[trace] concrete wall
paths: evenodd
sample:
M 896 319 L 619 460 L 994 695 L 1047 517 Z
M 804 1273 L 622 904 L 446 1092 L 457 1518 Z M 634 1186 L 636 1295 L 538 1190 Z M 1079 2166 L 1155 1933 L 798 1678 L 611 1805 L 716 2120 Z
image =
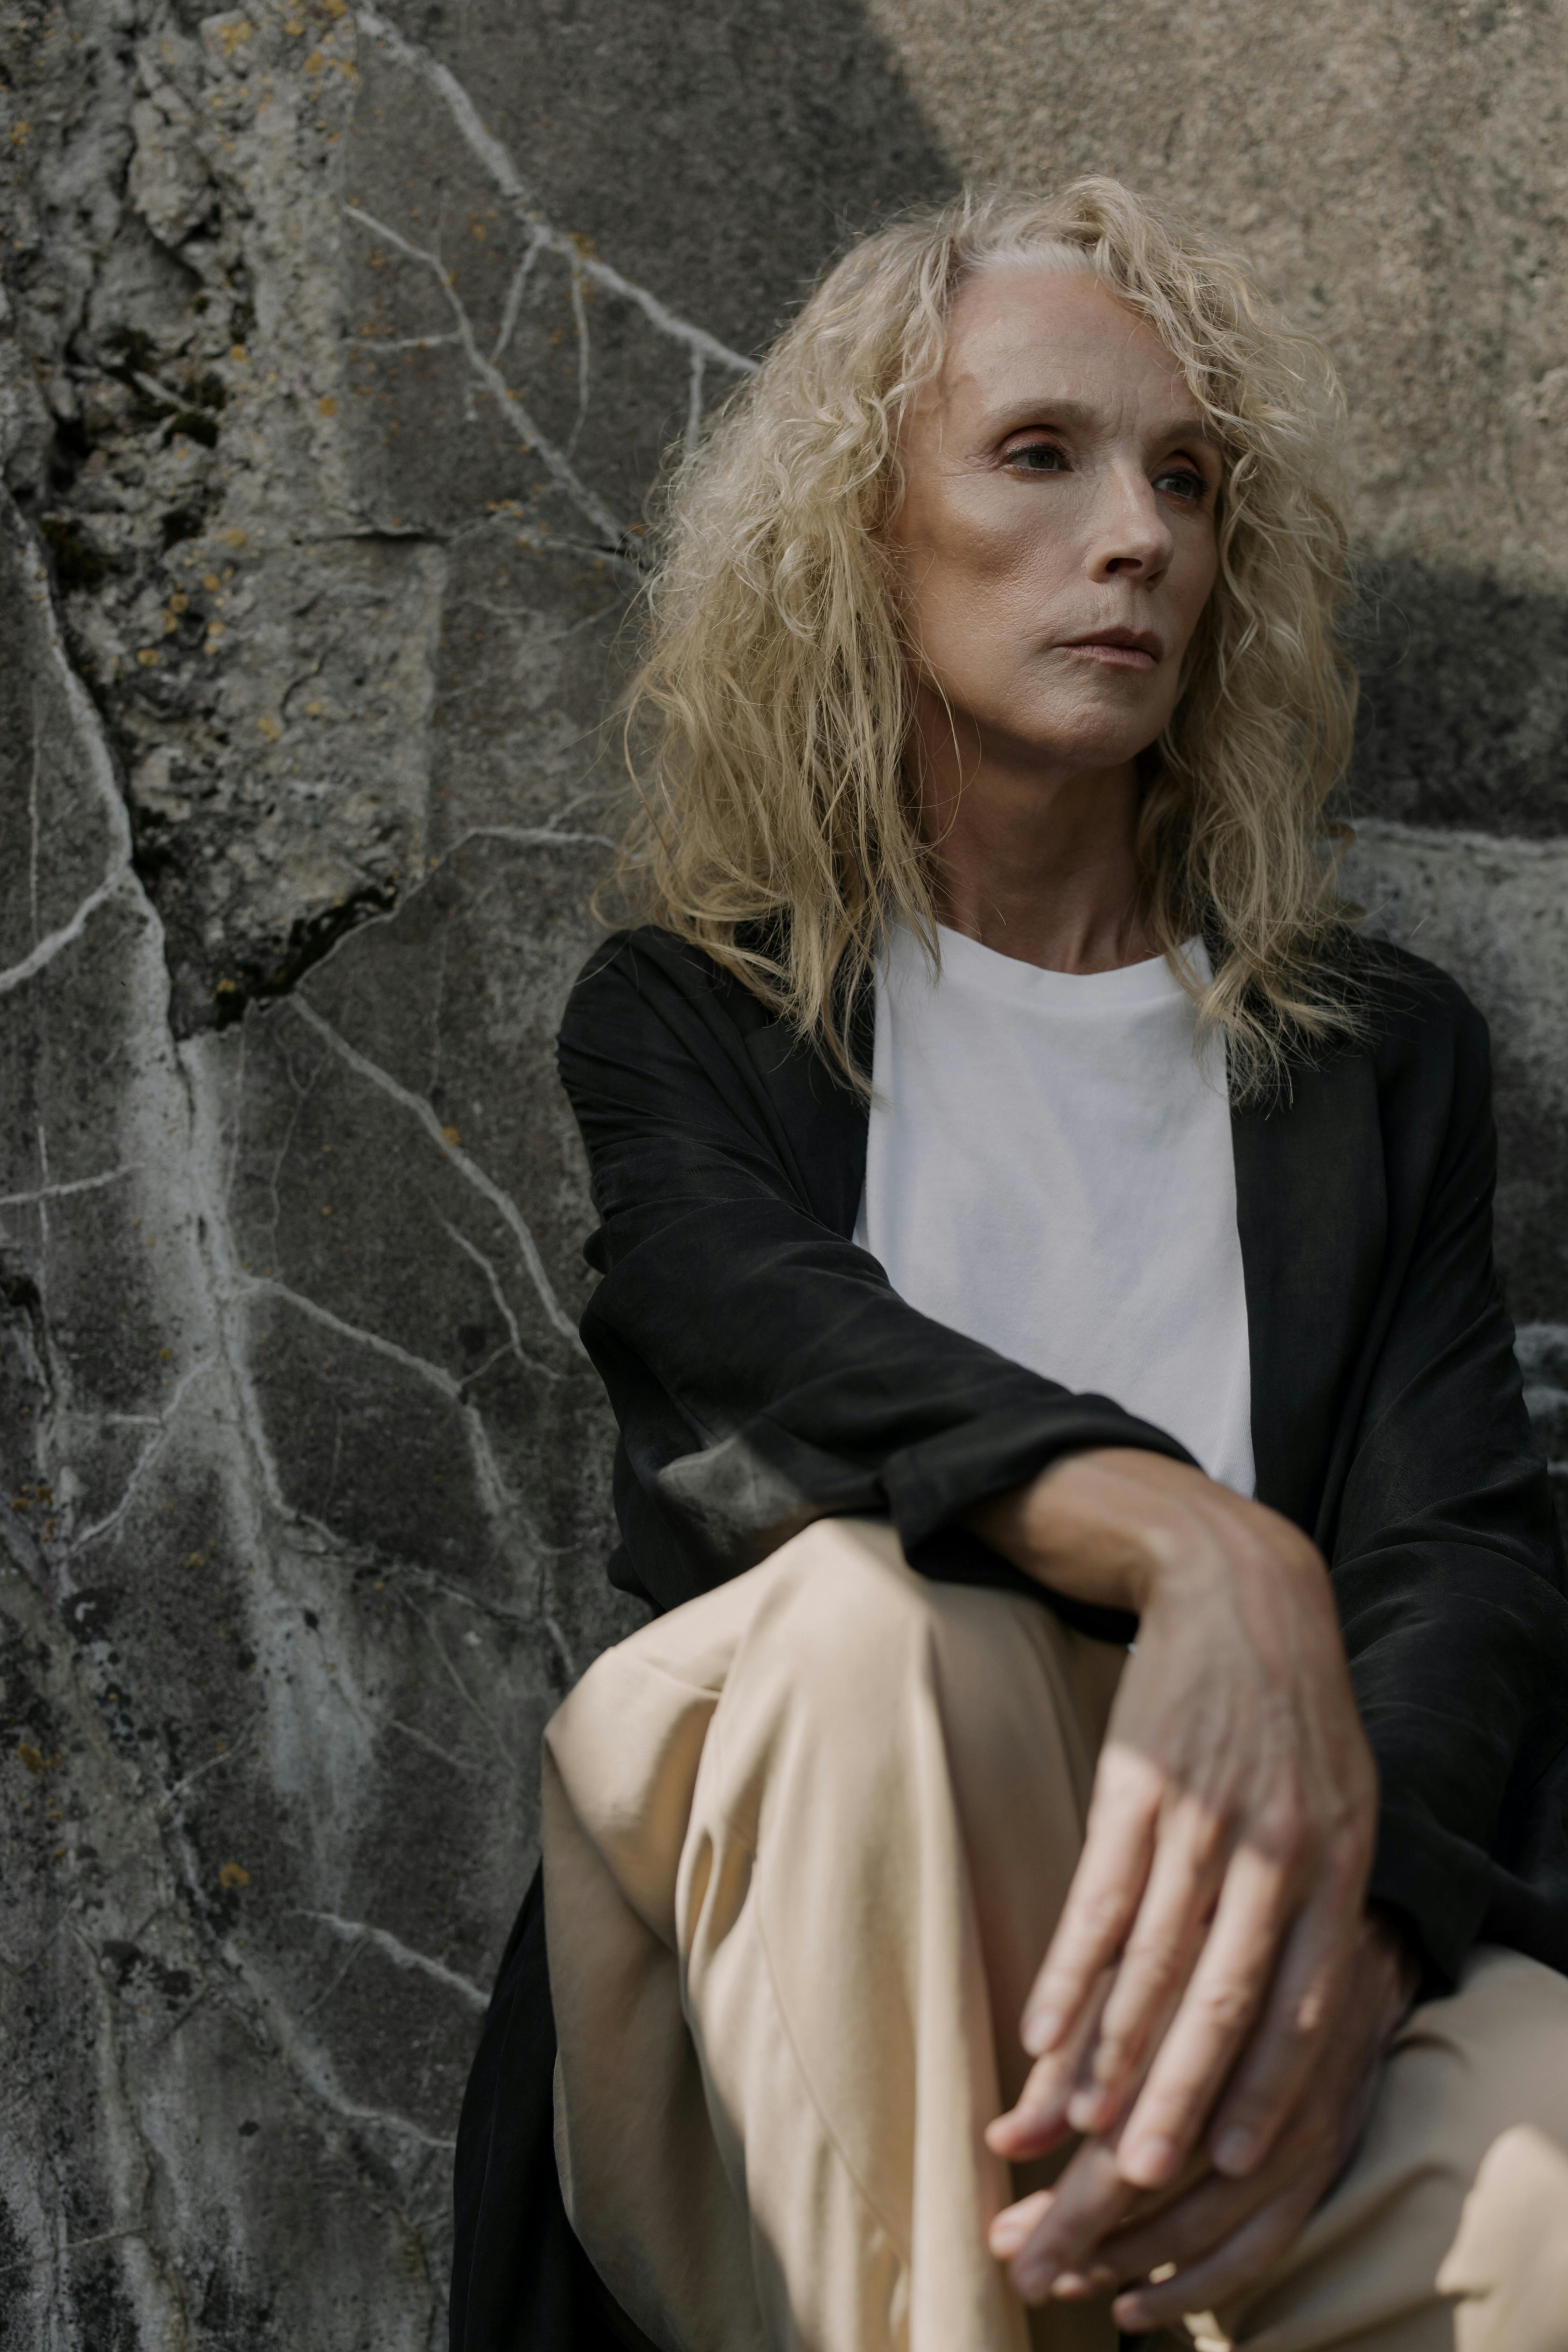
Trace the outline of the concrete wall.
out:
M 1563 146 L 1568 30 L 1553 5 L 989 0 L 387 0 L 387 14 L 321 0 L 204 16 L 195 0 L 5 0 L 0 10 L 0 2335 L 21 2352 L 407 2348 L 441 2341 L 449 2143 L 485 1989 L 533 1852 L 536 1734 L 560 1691 L 630 1618 L 604 1588 L 608 1420 L 572 1330 L 582 1296 L 583 1168 L 548 1056 L 615 812 L 614 755 L 600 742 L 641 507 L 663 446 L 725 390 L 846 233 L 970 174 L 1040 181 L 1109 167 L 1246 237 L 1281 295 L 1330 339 L 1350 383 L 1368 592 L 1357 886 L 1383 922 L 1458 971 L 1494 1020 L 1505 1144 L 1501 1250 L 1543 1423 L 1568 1454 L 1568 452 Z

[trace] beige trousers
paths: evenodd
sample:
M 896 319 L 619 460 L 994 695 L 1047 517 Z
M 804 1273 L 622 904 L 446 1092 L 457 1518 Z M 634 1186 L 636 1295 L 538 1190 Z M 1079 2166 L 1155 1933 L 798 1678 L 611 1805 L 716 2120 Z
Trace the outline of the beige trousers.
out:
M 1074 1634 L 1037 1603 L 917 1578 L 886 1527 L 849 1521 L 817 1524 L 744 1576 L 650 1625 L 599 1659 L 551 1722 L 545 1740 L 545 1869 L 551 1978 L 558 2026 L 557 2155 L 571 2216 L 600 2276 L 649 2340 L 682 2352 L 1115 2352 L 1108 2305 L 1024 2310 L 984 2247 L 985 2224 L 1016 2187 L 981 2137 L 1026 2069 L 1016 2026 L 1079 1853 L 1090 1779 L 1122 1654 Z M 1362 2147 L 1291 2252 L 1235 2309 L 1191 2324 L 1196 2341 L 1263 2352 L 1568 2352 L 1568 1980 L 1516 1954 L 1480 1953 L 1455 1997 L 1417 2009 L 1398 2039 Z

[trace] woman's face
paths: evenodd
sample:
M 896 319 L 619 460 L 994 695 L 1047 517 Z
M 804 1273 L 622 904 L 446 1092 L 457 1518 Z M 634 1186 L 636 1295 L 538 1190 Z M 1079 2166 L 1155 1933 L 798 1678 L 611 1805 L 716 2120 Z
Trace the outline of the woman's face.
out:
M 1151 330 L 1092 277 L 1008 261 L 982 271 L 957 296 L 942 371 L 909 417 L 901 444 L 906 491 L 892 527 L 927 699 L 938 688 L 973 751 L 1006 763 L 1074 772 L 1121 767 L 1156 739 L 1174 709 L 1184 654 L 1214 583 L 1219 459 L 1177 363 Z

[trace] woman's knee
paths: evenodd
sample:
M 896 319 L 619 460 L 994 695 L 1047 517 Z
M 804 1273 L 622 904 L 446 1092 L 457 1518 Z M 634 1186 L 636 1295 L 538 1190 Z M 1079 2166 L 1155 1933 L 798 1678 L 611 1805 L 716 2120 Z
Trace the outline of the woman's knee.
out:
M 1067 1696 L 1061 1630 L 1047 1611 L 1008 1594 L 931 1579 L 910 1569 L 893 1528 L 879 1519 L 835 1519 L 817 1522 L 773 1555 L 764 1567 L 766 1591 L 752 1623 L 744 1667 L 755 1672 L 765 1649 L 764 1674 L 788 1685 L 793 1709 L 834 1722 L 891 1722 L 894 1712 L 920 1688 L 929 1693 L 949 1737 L 967 1741 L 980 1735 L 973 1717 L 1019 1711 L 1036 1723 Z
M 884 1521 L 844 1518 L 815 1522 L 769 1559 L 769 1591 L 761 1613 L 771 1650 L 788 1654 L 798 1687 L 806 1696 L 859 1696 L 866 1703 L 891 1679 L 905 1680 L 912 1663 L 940 1636 L 942 1611 L 942 1590 L 910 1569 L 895 1531 Z

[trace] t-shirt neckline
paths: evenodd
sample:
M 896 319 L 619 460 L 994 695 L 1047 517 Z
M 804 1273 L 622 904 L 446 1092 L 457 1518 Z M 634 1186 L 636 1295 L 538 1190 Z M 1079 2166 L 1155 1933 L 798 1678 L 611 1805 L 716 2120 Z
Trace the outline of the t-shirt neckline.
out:
M 937 925 L 942 975 L 961 986 L 1026 1004 L 1075 1005 L 1084 1010 L 1156 1003 L 1185 997 L 1185 992 L 1163 954 L 1098 972 L 1076 973 L 1041 967 L 988 948 L 966 934 Z M 1183 952 L 1201 977 L 1209 977 L 1208 957 L 1200 937 L 1184 944 Z M 907 948 L 920 951 L 911 934 Z

